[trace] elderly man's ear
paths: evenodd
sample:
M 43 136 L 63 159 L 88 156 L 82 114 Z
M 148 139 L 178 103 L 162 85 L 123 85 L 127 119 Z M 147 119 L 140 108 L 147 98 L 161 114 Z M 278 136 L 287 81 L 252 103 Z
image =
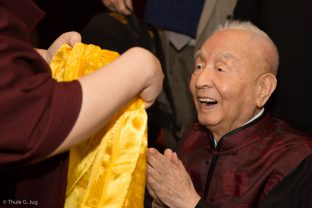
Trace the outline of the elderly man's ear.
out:
M 258 85 L 257 92 L 257 100 L 256 102 L 258 107 L 261 108 L 263 107 L 268 100 L 275 89 L 277 84 L 277 81 L 276 76 L 270 73 L 265 73 L 259 77 L 257 85 Z

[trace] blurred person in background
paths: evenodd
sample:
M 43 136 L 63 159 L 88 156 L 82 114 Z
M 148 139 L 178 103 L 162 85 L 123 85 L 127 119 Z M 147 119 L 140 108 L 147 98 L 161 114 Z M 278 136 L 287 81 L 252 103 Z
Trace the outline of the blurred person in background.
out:
M 161 129 L 160 139 L 163 143 L 164 148 L 175 148 L 185 129 L 189 127 L 196 119 L 196 113 L 191 94 L 189 90 L 188 85 L 193 69 L 195 52 L 200 48 L 202 44 L 215 28 L 218 25 L 232 18 L 232 13 L 237 0 L 188 0 L 184 1 L 178 0 L 146 0 L 143 19 L 146 25 L 151 25 L 156 31 L 156 35 L 159 39 L 160 50 L 157 56 L 161 61 L 165 76 L 164 89 L 158 99 L 158 109 L 154 115 L 150 116 L 150 119 L 160 120 L 155 123 L 160 123 Z M 125 15 L 131 15 L 135 6 L 138 2 L 130 0 L 102 0 L 103 4 L 110 10 Z M 152 117 L 160 117 L 158 119 Z

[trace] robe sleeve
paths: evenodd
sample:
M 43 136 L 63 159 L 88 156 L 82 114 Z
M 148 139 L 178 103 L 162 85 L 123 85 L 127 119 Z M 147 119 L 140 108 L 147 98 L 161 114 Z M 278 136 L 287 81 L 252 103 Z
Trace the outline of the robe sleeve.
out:
M 28 40 L 28 32 L 31 27 L 29 23 L 30 20 L 26 21 L 25 17 L 15 14 L 13 9 L 11 9 L 4 4 L 0 4 L 0 171 L 29 163 L 42 158 L 48 155 L 56 149 L 63 141 L 69 133 L 78 117 L 81 105 L 82 95 L 80 83 L 76 81 L 64 83 L 59 83 L 52 79 L 50 68 L 42 58 L 31 46 Z
M 275 187 L 268 194 L 260 203 L 259 208 L 270 208 L 274 207 L 293 208 L 301 208 L 312 207 L 312 156 L 310 155 L 303 161 L 298 165 L 298 167 L 287 176 Z

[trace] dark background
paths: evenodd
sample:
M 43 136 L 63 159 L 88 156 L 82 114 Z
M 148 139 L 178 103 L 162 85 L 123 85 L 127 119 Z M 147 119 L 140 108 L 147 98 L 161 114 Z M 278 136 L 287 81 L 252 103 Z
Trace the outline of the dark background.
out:
M 90 20 L 93 15 L 103 12 L 108 12 L 101 0 L 36 0 L 33 1 L 45 12 L 45 16 L 41 22 L 40 22 L 35 30 L 32 35 L 32 41 L 34 46 L 40 48 L 48 48 L 55 39 L 64 32 L 73 31 L 81 32 L 84 27 Z M 145 0 L 133 0 L 134 12 L 141 20 L 142 18 L 145 5 Z

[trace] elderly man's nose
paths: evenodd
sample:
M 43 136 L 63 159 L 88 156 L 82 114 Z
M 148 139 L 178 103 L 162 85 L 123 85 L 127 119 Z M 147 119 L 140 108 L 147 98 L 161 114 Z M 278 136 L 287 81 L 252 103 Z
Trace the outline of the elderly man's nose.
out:
M 210 71 L 211 70 L 205 69 L 201 71 L 198 75 L 195 83 L 196 87 L 201 88 L 199 87 L 208 86 L 208 87 L 212 86 L 212 75 Z

